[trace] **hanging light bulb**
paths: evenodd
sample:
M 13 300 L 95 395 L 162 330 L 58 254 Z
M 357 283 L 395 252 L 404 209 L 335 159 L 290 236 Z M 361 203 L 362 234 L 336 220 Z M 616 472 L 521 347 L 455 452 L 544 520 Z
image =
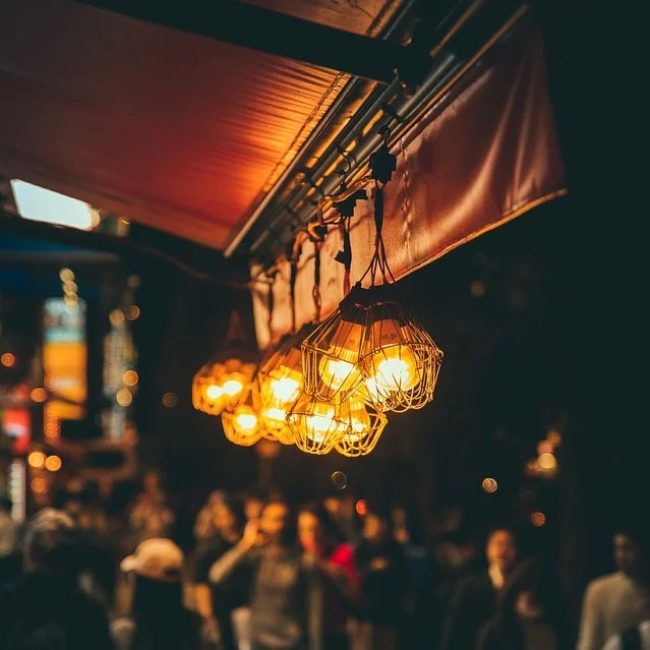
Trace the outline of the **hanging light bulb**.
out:
M 239 446 L 251 446 L 260 440 L 262 433 L 258 416 L 252 403 L 250 390 L 245 398 L 241 403 L 229 406 L 222 412 L 221 417 L 222 424 L 225 436 L 228 440 Z
M 295 401 L 303 385 L 300 344 L 304 335 L 299 333 L 298 335 L 287 335 L 281 339 L 271 353 L 267 354 L 262 361 L 257 375 L 259 384 L 262 403 L 289 406 Z
M 290 427 L 294 434 L 296 446 L 303 452 L 320 455 L 329 453 L 334 447 L 339 438 L 344 434 L 348 427 L 349 415 L 349 407 L 347 403 L 337 404 L 317 399 L 303 391 L 289 411 L 287 418 Z
M 256 369 L 255 354 L 245 347 L 241 341 L 242 327 L 238 315 L 233 311 L 228 328 L 227 338 L 228 342 L 223 350 L 200 368 L 193 378 L 192 393 L 192 400 L 194 408 L 211 415 L 218 415 L 226 408 L 236 405 L 242 400 L 251 382 Z
M 362 378 L 358 365 L 363 335 L 364 308 L 356 303 L 351 293 L 341 304 L 338 310 L 318 326 L 302 343 L 302 356 L 305 390 L 309 394 L 320 400 L 339 403 L 345 401 L 358 386 Z
M 410 313 L 395 301 L 383 299 L 381 287 L 366 292 L 368 301 L 366 308 L 362 349 L 359 360 L 359 367 L 363 377 L 358 394 L 379 411 L 401 411 L 420 408 L 432 400 L 443 354 L 431 337 Z
M 287 423 L 287 416 L 290 405 L 271 400 L 265 401 L 262 397 L 260 387 L 261 381 L 259 373 L 252 385 L 252 395 L 253 405 L 259 418 L 259 425 L 262 437 L 266 439 L 276 441 L 286 445 L 293 444 L 294 440 L 293 433 Z
M 276 440 L 284 444 L 294 444 L 294 434 L 287 422 L 288 410 L 296 400 L 303 387 L 301 344 L 305 336 L 314 330 L 315 324 L 305 324 L 296 334 L 284 336 L 273 349 L 267 353 L 262 361 L 256 379 L 257 391 L 253 398 L 258 400 L 261 422 L 267 438 Z
M 192 386 L 192 403 L 194 408 L 211 415 L 218 415 L 223 409 L 223 388 L 218 382 L 223 372 L 223 365 L 215 361 L 207 363 L 194 375 Z
M 360 399 L 352 397 L 350 401 L 349 424 L 348 428 L 335 444 L 335 450 L 345 456 L 351 457 L 367 455 L 375 448 L 387 424 L 387 417 L 382 413 L 378 412 L 364 404 Z

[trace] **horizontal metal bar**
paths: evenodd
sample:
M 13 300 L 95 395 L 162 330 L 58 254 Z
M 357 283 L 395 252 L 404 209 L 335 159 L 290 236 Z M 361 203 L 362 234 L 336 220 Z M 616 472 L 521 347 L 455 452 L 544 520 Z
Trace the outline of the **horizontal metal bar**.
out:
M 287 182 L 305 165 L 306 161 L 311 154 L 310 147 L 322 137 L 343 106 L 348 97 L 353 95 L 354 90 L 363 82 L 357 79 L 351 79 L 343 89 L 301 147 L 300 151 L 292 160 L 270 190 L 266 194 L 263 199 L 230 239 L 225 248 L 223 256 L 227 259 L 232 256 L 248 233 Z M 409 0 L 402 5 L 399 12 L 394 16 L 390 25 L 382 36 L 383 39 L 389 38 L 399 29 L 410 12 L 416 0 Z
M 252 5 L 231 0 L 177 2 L 117 0 L 76 0 L 83 3 L 155 24 L 162 25 L 252 49 L 348 73 L 368 79 L 388 83 L 393 79 L 398 68 L 408 68 L 420 58 L 419 54 L 400 44 L 337 29 Z

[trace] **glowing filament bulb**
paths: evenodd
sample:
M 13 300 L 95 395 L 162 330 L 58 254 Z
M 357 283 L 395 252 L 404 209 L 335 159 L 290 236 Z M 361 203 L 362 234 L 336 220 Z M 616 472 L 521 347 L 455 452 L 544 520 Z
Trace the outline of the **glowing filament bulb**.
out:
M 339 359 L 331 359 L 329 358 L 324 360 L 323 367 L 321 371 L 321 381 L 334 391 L 338 391 L 349 378 L 355 379 L 354 375 L 356 368 L 354 363 Z
M 416 357 L 408 346 L 400 345 L 382 349 L 372 355 L 369 367 L 374 374 L 366 380 L 366 385 L 371 394 L 381 393 L 385 394 L 400 391 L 408 391 L 418 384 L 419 378 Z
M 257 417 L 249 407 L 241 406 L 236 409 L 234 421 L 235 428 L 237 432 L 243 435 L 251 435 L 255 433 L 257 426 Z
M 271 380 L 270 389 L 273 399 L 282 404 L 287 404 L 294 401 L 298 395 L 301 387 L 301 382 L 295 378 L 289 377 L 283 377 L 283 378 Z
M 223 383 L 223 392 L 230 397 L 234 397 L 241 393 L 244 387 L 243 383 L 236 379 L 229 379 Z
M 206 390 L 206 394 L 209 399 L 216 400 L 220 398 L 224 392 L 223 388 L 215 384 L 210 384 Z
M 263 412 L 263 417 L 269 420 L 279 422 L 285 422 L 287 413 L 284 409 L 276 407 L 268 407 Z
M 325 439 L 328 433 L 335 425 L 334 417 L 335 413 L 334 408 L 330 407 L 326 404 L 317 404 L 312 415 L 308 415 L 305 419 L 307 437 L 317 443 L 322 443 Z

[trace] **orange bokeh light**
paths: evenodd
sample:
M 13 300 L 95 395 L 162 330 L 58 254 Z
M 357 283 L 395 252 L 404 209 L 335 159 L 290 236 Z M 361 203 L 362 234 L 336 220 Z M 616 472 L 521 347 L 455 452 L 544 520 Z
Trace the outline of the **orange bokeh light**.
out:
M 62 461 L 60 457 L 56 455 L 50 455 L 45 460 L 45 467 L 48 471 L 55 472 L 59 471 L 62 466 Z
M 28 455 L 27 460 L 28 464 L 32 467 L 36 469 L 42 468 L 44 464 L 46 459 L 46 455 L 42 452 L 38 451 L 33 451 Z
M 0 357 L 0 363 L 5 367 L 10 368 L 14 366 L 16 362 L 16 358 L 14 354 L 10 352 L 4 352 Z
M 531 514 L 531 524 L 536 527 L 543 527 L 546 522 L 546 515 L 542 512 L 537 511 Z
M 48 394 L 45 389 L 41 387 L 37 387 L 31 391 L 30 396 L 33 401 L 37 403 L 41 403 L 46 401 Z
M 139 381 L 139 376 L 137 372 L 133 370 L 126 370 L 123 375 L 123 381 L 126 386 L 133 387 L 137 385 Z

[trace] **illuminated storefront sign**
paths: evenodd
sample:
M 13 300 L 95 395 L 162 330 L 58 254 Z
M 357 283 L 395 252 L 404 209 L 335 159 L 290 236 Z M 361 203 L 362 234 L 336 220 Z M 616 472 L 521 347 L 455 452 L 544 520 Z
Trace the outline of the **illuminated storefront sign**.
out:
M 86 313 L 85 302 L 79 299 L 72 303 L 62 298 L 50 298 L 45 301 L 44 308 L 43 361 L 44 383 L 45 387 L 52 397 L 45 406 L 44 429 L 45 438 L 59 438 L 61 420 L 68 419 L 76 420 L 84 418 L 85 412 L 84 406 L 87 398 L 87 349 L 85 331 Z

